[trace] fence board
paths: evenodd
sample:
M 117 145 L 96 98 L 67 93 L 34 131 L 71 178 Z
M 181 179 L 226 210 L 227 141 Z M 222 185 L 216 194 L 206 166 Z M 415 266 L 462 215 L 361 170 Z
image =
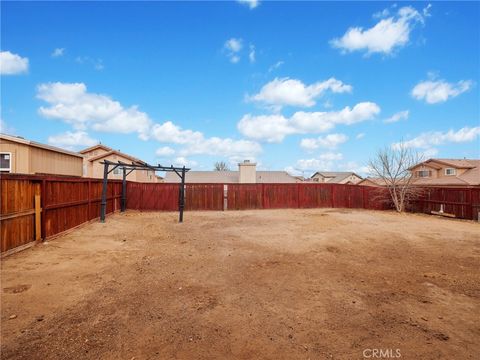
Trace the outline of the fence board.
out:
M 223 194 L 224 184 L 185 184 L 185 210 L 223 210 Z
M 227 209 L 234 210 L 259 209 L 263 208 L 262 203 L 263 193 L 261 184 L 228 184 L 227 193 Z

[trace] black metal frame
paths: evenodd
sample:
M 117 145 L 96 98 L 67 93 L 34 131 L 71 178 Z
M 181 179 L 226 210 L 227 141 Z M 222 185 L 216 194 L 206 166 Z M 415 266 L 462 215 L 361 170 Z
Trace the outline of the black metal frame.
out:
M 169 167 L 162 166 L 159 164 L 155 166 L 147 164 L 141 165 L 132 163 L 130 164 L 119 161 L 115 163 L 108 160 L 105 160 L 100 163 L 104 165 L 104 172 L 102 192 L 100 218 L 101 222 L 105 222 L 107 199 L 107 190 L 108 174 L 116 169 L 120 167 L 123 171 L 122 182 L 121 211 L 123 213 L 126 209 L 126 178 L 133 170 L 142 170 L 174 172 L 181 178 L 181 185 L 179 191 L 179 223 L 183 222 L 183 213 L 185 205 L 185 173 L 191 169 L 183 167 L 174 167 L 173 165 Z M 110 170 L 109 166 L 113 166 Z

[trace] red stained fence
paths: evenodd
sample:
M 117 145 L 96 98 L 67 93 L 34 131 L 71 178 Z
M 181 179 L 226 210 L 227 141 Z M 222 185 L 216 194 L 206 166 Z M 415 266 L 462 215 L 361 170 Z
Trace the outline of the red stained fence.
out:
M 38 176 L 2 174 L 0 179 L 1 191 L 1 253 L 22 246 L 26 246 L 33 242 L 37 236 L 35 229 L 34 195 L 40 195 L 41 201 L 41 238 L 46 239 L 99 217 L 102 187 L 102 180 L 98 179 L 78 178 L 54 176 Z M 121 182 L 115 181 L 109 181 L 107 189 L 107 213 L 111 213 L 120 209 L 121 187 Z
M 1 174 L 1 251 L 5 252 L 16 247 L 27 245 L 37 237 L 35 224 L 34 195 L 41 195 L 41 238 L 46 239 L 99 217 L 102 187 L 102 179 L 77 178 L 53 176 L 37 176 Z M 185 184 L 185 210 L 225 210 L 296 208 L 358 208 L 380 210 L 391 209 L 386 191 L 382 188 L 352 185 L 300 183 L 296 184 Z M 454 214 L 458 218 L 477 219 L 480 208 L 480 188 L 426 188 L 421 197 L 411 204 L 410 211 L 428 213 L 439 210 L 442 203 L 445 212 Z M 176 184 L 127 182 L 127 209 L 150 211 L 178 211 L 180 185 Z M 109 180 L 107 191 L 107 214 L 120 210 L 122 186 L 121 181 Z
M 424 188 L 420 197 L 411 204 L 410 211 L 430 214 L 433 211 L 440 211 L 442 204 L 444 213 L 454 214 L 458 218 L 477 220 L 479 219 L 480 203 L 480 188 L 441 188 L 433 187 L 431 188 Z

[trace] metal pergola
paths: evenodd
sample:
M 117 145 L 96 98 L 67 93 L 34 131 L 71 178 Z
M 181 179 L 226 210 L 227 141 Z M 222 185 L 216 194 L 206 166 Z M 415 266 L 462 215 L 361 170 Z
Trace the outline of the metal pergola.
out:
M 162 166 L 159 164 L 155 166 L 147 164 L 136 164 L 132 162 L 131 164 L 125 163 L 120 161 L 112 162 L 107 159 L 100 163 L 104 165 L 104 171 L 102 193 L 100 218 L 101 222 L 105 222 L 107 199 L 107 190 L 108 174 L 118 168 L 121 168 L 123 172 L 122 183 L 121 212 L 126 211 L 126 178 L 132 171 L 137 170 L 174 172 L 181 178 L 181 185 L 179 191 L 179 223 L 183 222 L 183 214 L 185 203 L 185 193 L 184 189 L 185 181 L 185 173 L 191 169 L 184 167 L 174 167 L 172 164 L 170 167 Z

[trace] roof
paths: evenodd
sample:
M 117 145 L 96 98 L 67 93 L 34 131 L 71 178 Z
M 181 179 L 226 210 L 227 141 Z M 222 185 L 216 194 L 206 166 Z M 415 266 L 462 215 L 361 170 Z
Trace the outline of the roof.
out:
M 18 143 L 47 150 L 62 153 L 68 155 L 77 157 L 81 158 L 85 157 L 82 154 L 64 149 L 44 144 L 29 140 L 19 136 L 14 136 L 6 134 L 0 133 L 0 139 Z
M 417 164 L 408 169 L 412 169 L 422 165 L 426 165 L 435 169 L 439 169 L 442 167 L 435 164 L 436 163 L 454 167 L 455 168 L 470 169 L 475 167 L 480 166 L 480 160 L 470 159 L 448 159 L 432 158 Z
M 186 183 L 239 183 L 239 171 L 188 171 L 186 174 Z M 297 179 L 284 171 L 256 171 L 256 179 L 257 183 L 296 183 Z M 167 172 L 164 180 L 168 183 L 179 183 L 180 179 L 174 172 Z
M 113 149 L 109 147 L 102 144 L 98 144 L 87 148 L 80 151 L 79 152 L 79 153 L 84 154 L 93 150 L 99 149 L 103 149 L 107 151 L 112 151 Z
M 137 163 L 146 164 L 145 162 L 139 159 L 127 154 L 121 152 L 116 150 L 110 150 L 110 151 L 98 155 L 87 159 L 87 160 L 92 162 L 97 160 L 100 159 L 104 158 L 113 154 L 126 158 L 132 161 Z
M 323 177 L 330 178 L 332 178 L 326 182 L 336 183 L 341 181 L 352 175 L 354 175 L 361 179 L 363 178 L 353 172 L 338 172 L 318 171 L 320 172 L 316 172 L 310 177 L 312 178 L 318 174 L 319 175 Z

